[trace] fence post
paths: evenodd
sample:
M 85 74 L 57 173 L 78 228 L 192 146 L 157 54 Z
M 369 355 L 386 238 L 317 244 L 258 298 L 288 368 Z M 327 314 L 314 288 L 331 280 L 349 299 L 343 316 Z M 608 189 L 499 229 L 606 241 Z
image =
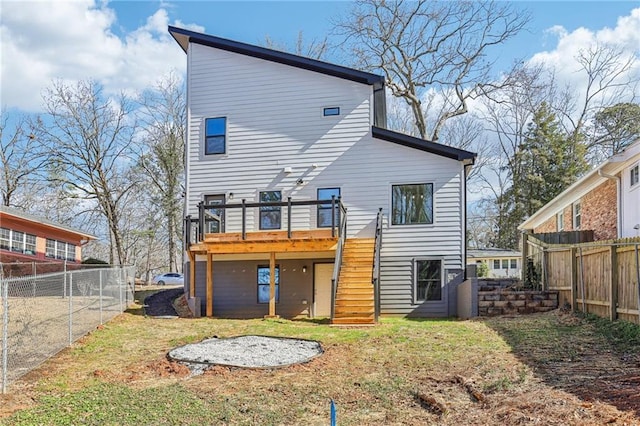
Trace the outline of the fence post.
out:
M 609 319 L 614 322 L 617 318 L 618 290 L 618 278 L 617 255 L 617 246 L 612 244 L 610 247 L 610 262 L 611 266 L 609 287 L 610 303 Z
M 8 283 L 3 278 L 1 270 L 0 272 L 0 284 L 3 306 L 3 316 L 2 339 L 2 394 L 6 393 L 8 362 L 8 319 L 9 321 L 8 311 L 9 307 L 8 302 Z
M 582 310 L 583 314 L 587 314 L 586 305 L 586 296 L 585 292 L 584 273 L 584 264 L 582 247 L 581 246 L 579 250 L 580 256 L 580 274 L 581 290 Z
M 73 276 L 70 272 L 69 281 L 69 300 L 68 304 L 69 308 L 69 345 L 72 345 L 73 341 L 73 300 L 72 302 L 73 296 Z M 66 278 L 67 272 L 65 271 L 65 282 Z M 66 270 L 66 261 L 65 263 L 65 268 Z
M 103 323 L 103 278 L 102 269 L 99 269 L 99 304 L 100 322 L 101 326 Z
M 578 281 L 577 258 L 577 250 L 574 246 L 570 249 L 571 263 L 571 306 L 572 312 L 576 312 L 577 308 L 577 291 Z
M 639 246 L 636 242 L 635 247 L 635 255 L 636 277 L 636 282 L 638 290 L 638 295 L 637 299 L 638 304 L 637 309 L 638 307 L 639 325 L 640 323 L 640 269 L 639 250 Z
M 124 312 L 123 305 L 122 284 L 124 280 L 123 279 L 123 268 L 119 266 L 118 280 L 117 280 L 119 292 L 119 295 L 120 313 Z

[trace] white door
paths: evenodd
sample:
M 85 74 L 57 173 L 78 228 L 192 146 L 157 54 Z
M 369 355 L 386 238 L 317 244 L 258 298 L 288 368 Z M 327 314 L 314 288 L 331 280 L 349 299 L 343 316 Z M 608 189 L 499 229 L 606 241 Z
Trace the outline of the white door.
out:
M 314 264 L 314 317 L 329 317 L 331 314 L 331 283 L 334 267 L 333 263 L 321 263 L 317 264 Z

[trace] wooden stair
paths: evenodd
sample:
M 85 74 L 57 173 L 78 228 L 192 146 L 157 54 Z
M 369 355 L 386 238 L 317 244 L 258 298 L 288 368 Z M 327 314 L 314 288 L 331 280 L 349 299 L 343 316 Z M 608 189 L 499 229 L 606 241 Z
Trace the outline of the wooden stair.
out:
M 374 239 L 351 238 L 346 240 L 343 248 L 342 261 L 336 296 L 334 315 L 331 322 L 332 325 L 370 325 L 375 324 L 375 309 L 374 288 L 372 282 L 372 276 L 374 245 Z

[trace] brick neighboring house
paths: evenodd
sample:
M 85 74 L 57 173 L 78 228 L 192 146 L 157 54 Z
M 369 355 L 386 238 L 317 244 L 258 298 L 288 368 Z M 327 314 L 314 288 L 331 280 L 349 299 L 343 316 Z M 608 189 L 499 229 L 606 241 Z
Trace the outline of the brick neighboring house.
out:
M 97 237 L 77 229 L 63 225 L 5 206 L 0 206 L 0 264 L 2 264 L 5 275 L 22 275 L 21 268 L 17 265 L 28 263 L 56 263 L 60 264 L 65 261 L 75 264 L 82 261 L 82 247 L 86 242 L 97 239 Z M 52 268 L 38 269 L 38 271 L 53 270 L 60 270 L 54 264 Z M 31 273 L 32 268 L 27 268 L 27 273 Z
M 640 229 L 640 140 L 637 140 L 622 152 L 611 157 L 584 176 L 540 209 L 517 228 L 524 232 L 543 233 L 582 230 L 593 230 L 595 240 L 603 240 L 639 236 Z

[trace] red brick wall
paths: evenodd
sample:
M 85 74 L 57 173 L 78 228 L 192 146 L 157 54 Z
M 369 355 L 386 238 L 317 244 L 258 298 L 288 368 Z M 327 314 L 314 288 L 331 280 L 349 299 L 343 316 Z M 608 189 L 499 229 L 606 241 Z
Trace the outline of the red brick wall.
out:
M 594 234 L 595 240 L 614 239 L 617 237 L 617 192 L 616 181 L 609 179 L 583 197 L 581 205 L 582 209 L 582 222 L 581 229 L 586 230 L 594 230 Z
M 615 181 L 609 179 L 587 194 L 580 200 L 581 206 L 581 230 L 593 230 L 594 234 L 595 240 L 614 239 L 617 237 L 617 191 Z M 554 215 L 533 230 L 536 233 L 557 232 L 556 215 Z M 564 231 L 573 231 L 573 205 L 569 205 L 564 208 Z

